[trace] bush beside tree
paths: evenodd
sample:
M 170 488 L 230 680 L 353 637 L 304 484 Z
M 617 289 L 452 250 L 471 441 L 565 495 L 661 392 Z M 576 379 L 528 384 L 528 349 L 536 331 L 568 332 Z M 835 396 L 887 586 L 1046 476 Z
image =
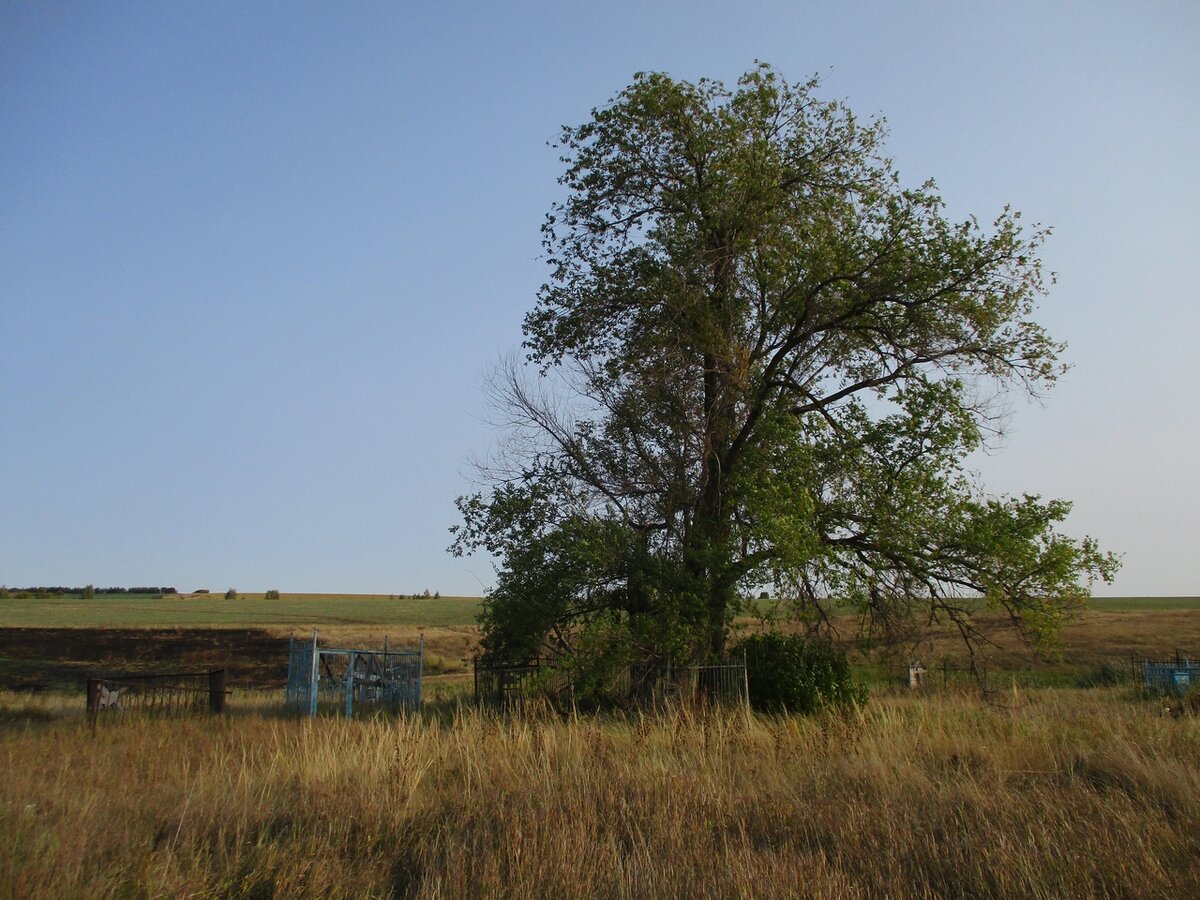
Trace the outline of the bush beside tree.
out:
M 827 640 L 770 632 L 746 637 L 734 647 L 735 656 L 745 651 L 751 705 L 757 710 L 766 712 L 811 714 L 825 707 L 864 703 L 869 695 L 866 686 L 853 680 L 846 654 Z

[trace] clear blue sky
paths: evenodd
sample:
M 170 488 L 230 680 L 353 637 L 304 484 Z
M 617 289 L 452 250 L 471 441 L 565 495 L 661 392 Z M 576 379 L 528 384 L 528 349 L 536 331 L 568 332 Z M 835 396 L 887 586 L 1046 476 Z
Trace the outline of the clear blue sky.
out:
M 955 216 L 989 220 L 1006 202 L 1056 229 L 1043 257 L 1060 276 L 1041 312 L 1075 367 L 1043 407 L 1017 404 L 1004 450 L 973 461 L 988 489 L 1074 498 L 1068 530 L 1126 555 L 1114 594 L 1200 594 L 1200 175 L 1200 5 L 1177 3 L 335 3 L 9 3 L 0 8 L 0 584 L 151 584 L 248 590 L 477 593 L 492 580 L 489 562 L 447 556 L 454 497 L 469 488 L 466 456 L 491 441 L 479 379 L 490 362 L 519 343 L 519 324 L 544 276 L 537 228 L 558 193 L 554 139 L 561 124 L 581 122 L 643 69 L 731 81 L 761 58 L 795 81 L 820 72 L 825 97 L 844 99 L 861 116 L 886 115 L 890 150 L 907 181 L 936 177 Z

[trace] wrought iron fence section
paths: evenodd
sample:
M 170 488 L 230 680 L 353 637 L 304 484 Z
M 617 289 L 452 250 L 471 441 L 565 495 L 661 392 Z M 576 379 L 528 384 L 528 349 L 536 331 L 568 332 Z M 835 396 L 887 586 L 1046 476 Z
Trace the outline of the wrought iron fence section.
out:
M 159 715 L 189 715 L 205 712 L 223 713 L 225 709 L 226 689 L 225 669 L 203 672 L 134 674 L 127 673 L 99 675 L 88 678 L 86 708 L 90 720 L 94 725 L 101 716 L 109 718 L 133 713 Z
M 1142 678 L 1143 688 L 1147 693 L 1184 695 L 1195 689 L 1200 690 L 1200 661 L 1191 658 L 1177 651 L 1173 660 L 1142 660 Z
M 323 648 L 319 646 L 318 633 L 314 628 L 312 642 L 290 639 L 287 684 L 285 690 L 285 704 L 300 714 L 315 716 L 322 704 L 351 716 L 356 706 L 375 706 L 393 710 L 415 711 L 422 702 L 424 643 L 423 635 L 417 649 L 389 649 L 386 644 L 383 650 L 363 648 Z
M 679 666 L 647 664 L 623 666 L 601 676 L 591 675 L 584 681 L 577 680 L 568 669 L 557 667 L 555 661 L 538 658 L 513 662 L 501 662 L 475 657 L 473 661 L 474 699 L 477 704 L 504 709 L 516 709 L 535 699 L 554 707 L 593 706 L 646 707 L 666 704 L 705 705 L 749 705 L 746 659 L 727 659 L 718 664 Z

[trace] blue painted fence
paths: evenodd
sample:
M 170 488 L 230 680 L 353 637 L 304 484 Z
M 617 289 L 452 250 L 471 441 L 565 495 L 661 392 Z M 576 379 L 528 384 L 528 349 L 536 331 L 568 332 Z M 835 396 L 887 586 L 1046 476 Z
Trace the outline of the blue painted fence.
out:
M 369 705 L 395 710 L 414 711 L 421 706 L 424 646 L 423 635 L 417 649 L 390 650 L 385 644 L 384 650 L 323 648 L 319 646 L 317 629 L 314 628 L 312 642 L 290 639 L 288 673 L 285 701 L 288 707 L 302 714 L 315 716 L 321 704 L 352 716 L 356 705 Z
M 1147 660 L 1143 661 L 1143 685 L 1145 690 L 1152 693 L 1173 693 L 1182 696 L 1194 687 L 1200 689 L 1200 663 L 1183 658 L 1178 658 L 1174 661 L 1154 662 Z

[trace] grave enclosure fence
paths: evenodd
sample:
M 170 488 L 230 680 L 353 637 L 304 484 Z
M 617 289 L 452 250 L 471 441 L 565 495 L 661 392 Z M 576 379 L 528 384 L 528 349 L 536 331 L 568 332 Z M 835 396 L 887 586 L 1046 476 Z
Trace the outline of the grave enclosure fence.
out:
M 101 717 L 110 718 L 121 714 L 136 713 L 159 715 L 189 715 L 207 712 L 220 714 L 225 711 L 227 691 L 225 669 L 203 672 L 100 675 L 87 678 L 87 715 L 94 726 Z
M 285 702 L 289 708 L 303 715 L 315 716 L 322 705 L 349 716 L 353 715 L 355 707 L 370 706 L 392 710 L 415 711 L 421 706 L 424 653 L 424 637 L 416 649 L 388 649 L 386 637 L 383 650 L 364 648 L 320 648 L 318 633 L 314 627 L 312 641 L 290 640 L 288 670 Z
M 579 680 L 566 669 L 557 667 L 554 660 L 538 658 L 516 662 L 499 662 L 475 656 L 473 660 L 474 698 L 477 704 L 505 710 L 519 709 L 531 701 L 562 709 L 577 707 L 624 707 L 749 705 L 749 686 L 745 658 L 725 659 L 719 664 L 682 666 L 652 665 L 623 667 L 600 679 Z
M 1157 660 L 1143 659 L 1141 665 L 1142 686 L 1144 692 L 1151 695 L 1168 694 L 1183 695 L 1200 688 L 1200 659 L 1176 650 L 1173 659 Z

